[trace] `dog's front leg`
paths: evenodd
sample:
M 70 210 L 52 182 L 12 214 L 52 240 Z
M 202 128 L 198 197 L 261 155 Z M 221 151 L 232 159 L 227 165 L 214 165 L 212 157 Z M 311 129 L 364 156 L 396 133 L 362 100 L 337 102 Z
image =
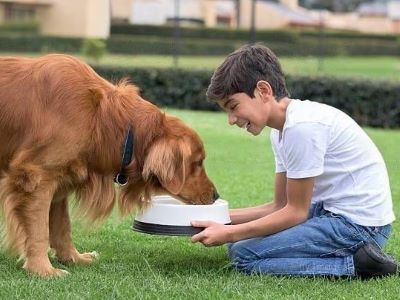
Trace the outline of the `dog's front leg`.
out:
M 72 241 L 71 234 L 71 227 L 68 209 L 68 204 L 67 197 L 63 197 L 61 200 L 53 201 L 50 208 L 50 245 L 56 252 L 57 259 L 64 264 L 88 264 L 95 258 L 98 256 L 96 252 L 84 253 L 79 253 L 76 249 Z
M 15 209 L 15 215 L 17 213 L 20 224 L 23 228 L 26 237 L 23 254 L 25 258 L 25 262 L 23 266 L 29 273 L 43 277 L 61 276 L 69 273 L 64 270 L 55 268 L 52 266 L 48 256 L 49 238 L 49 217 L 50 205 L 57 183 L 51 180 L 43 179 L 32 191 L 15 193 L 13 196 L 20 199 L 15 199 L 19 204 Z

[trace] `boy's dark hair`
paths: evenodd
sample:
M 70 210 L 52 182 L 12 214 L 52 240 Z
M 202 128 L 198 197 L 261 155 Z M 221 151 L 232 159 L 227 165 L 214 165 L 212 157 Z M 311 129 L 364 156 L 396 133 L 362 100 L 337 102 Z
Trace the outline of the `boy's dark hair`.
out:
M 208 99 L 212 101 L 216 101 L 225 99 L 233 94 L 242 92 L 253 98 L 255 89 L 258 81 L 263 80 L 268 82 L 272 88 L 274 96 L 278 101 L 283 98 L 290 95 L 287 90 L 283 72 L 277 57 L 270 49 L 260 44 L 254 45 L 245 45 L 227 56 L 223 63 L 215 70 L 206 94 Z

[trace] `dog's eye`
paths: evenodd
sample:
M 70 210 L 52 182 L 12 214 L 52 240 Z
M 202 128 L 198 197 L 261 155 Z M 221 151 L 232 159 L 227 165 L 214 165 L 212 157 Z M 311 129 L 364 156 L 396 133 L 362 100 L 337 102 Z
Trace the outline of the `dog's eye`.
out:
M 197 162 L 197 165 L 200 167 L 204 166 L 203 165 L 203 160 L 201 160 Z

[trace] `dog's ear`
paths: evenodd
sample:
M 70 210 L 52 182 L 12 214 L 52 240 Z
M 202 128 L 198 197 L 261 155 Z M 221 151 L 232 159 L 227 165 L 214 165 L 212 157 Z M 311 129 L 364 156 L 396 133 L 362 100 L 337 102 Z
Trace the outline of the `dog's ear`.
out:
M 177 195 L 182 190 L 186 176 L 186 160 L 190 153 L 190 149 L 182 140 L 161 138 L 156 144 L 154 144 L 151 148 L 145 160 L 142 176 L 146 181 L 152 175 L 156 176 L 163 187 L 172 194 Z

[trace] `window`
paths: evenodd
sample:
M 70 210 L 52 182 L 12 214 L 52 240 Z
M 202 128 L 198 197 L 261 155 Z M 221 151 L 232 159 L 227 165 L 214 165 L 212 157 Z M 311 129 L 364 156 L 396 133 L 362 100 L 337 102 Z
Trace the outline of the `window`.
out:
M 36 16 L 35 8 L 32 6 L 28 5 L 24 5 L 11 3 L 7 3 L 6 5 L 5 3 L 5 21 L 7 22 L 11 21 L 11 22 L 15 21 L 22 22 L 30 21 L 34 21 Z

